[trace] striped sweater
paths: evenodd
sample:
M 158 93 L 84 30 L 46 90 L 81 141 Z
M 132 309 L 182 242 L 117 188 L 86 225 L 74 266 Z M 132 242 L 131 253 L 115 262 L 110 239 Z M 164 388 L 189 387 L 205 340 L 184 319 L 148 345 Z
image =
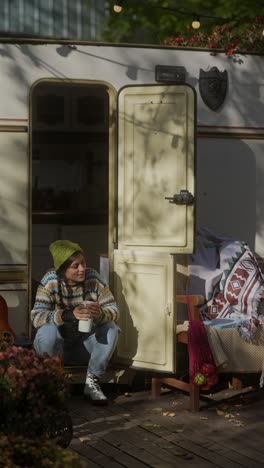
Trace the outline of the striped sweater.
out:
M 36 329 L 47 323 L 54 323 L 58 326 L 64 325 L 64 316 L 65 309 L 71 309 L 80 304 L 85 300 L 98 300 L 101 312 L 99 318 L 95 320 L 96 324 L 112 321 L 116 322 L 118 318 L 118 310 L 117 305 L 111 292 L 108 287 L 104 284 L 95 270 L 91 269 L 86 269 L 86 277 L 84 282 L 79 284 L 69 286 L 65 281 L 61 280 L 59 286 L 58 276 L 55 269 L 51 269 L 45 274 L 40 283 L 37 290 L 35 303 L 31 312 L 31 320 Z

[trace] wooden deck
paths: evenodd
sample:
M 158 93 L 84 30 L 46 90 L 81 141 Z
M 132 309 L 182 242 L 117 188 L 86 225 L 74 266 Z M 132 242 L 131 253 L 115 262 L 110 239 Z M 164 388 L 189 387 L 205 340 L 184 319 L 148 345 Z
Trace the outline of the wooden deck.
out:
M 119 468 L 123 467 L 132 468 L 153 467 L 157 468 L 222 467 L 230 468 L 241 467 L 255 468 L 264 466 L 264 390 L 257 386 L 244 388 L 242 392 L 235 391 L 227 387 L 216 393 L 201 397 L 201 411 L 192 414 L 189 409 L 189 396 L 178 390 L 164 389 L 160 398 L 152 401 L 150 390 L 128 393 L 120 386 L 114 388 L 118 393 L 113 393 L 113 388 L 106 388 L 110 401 L 107 407 L 95 407 L 83 399 L 81 391 L 72 395 L 69 405 L 74 427 L 74 436 L 69 448 L 78 453 L 86 460 L 88 468 Z

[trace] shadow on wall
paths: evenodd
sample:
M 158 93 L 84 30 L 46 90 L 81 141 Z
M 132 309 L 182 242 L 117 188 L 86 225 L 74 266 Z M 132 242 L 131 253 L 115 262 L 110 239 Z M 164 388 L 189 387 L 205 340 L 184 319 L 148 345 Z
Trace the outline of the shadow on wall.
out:
M 258 152 L 253 140 L 243 140 L 227 138 L 199 138 L 198 142 L 197 161 L 197 227 L 206 226 L 222 235 L 229 236 L 247 242 L 252 250 L 255 250 L 255 242 L 257 226 L 257 218 L 256 209 L 257 203 L 261 203 L 261 195 L 256 192 L 256 172 Z

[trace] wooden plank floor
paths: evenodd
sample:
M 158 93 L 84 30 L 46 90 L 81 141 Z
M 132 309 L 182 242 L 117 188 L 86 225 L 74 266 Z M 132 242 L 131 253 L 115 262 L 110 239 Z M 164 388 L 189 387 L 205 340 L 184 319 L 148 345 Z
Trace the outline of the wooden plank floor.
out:
M 212 467 L 222 467 L 227 468 L 246 467 L 251 468 L 264 467 L 264 389 L 247 387 L 242 394 L 226 389 L 210 397 L 201 399 L 201 410 L 197 413 L 190 413 L 188 395 L 176 390 L 166 390 L 158 400 L 152 401 L 149 390 L 133 393 L 124 393 L 119 389 L 119 395 L 110 394 L 110 402 L 107 407 L 95 407 L 83 399 L 81 394 L 73 394 L 69 403 L 74 429 L 74 436 L 69 448 L 78 453 L 87 463 L 87 467 L 122 468 L 120 467 L 137 468 L 151 467 L 156 468 L 187 467 L 203 468 Z

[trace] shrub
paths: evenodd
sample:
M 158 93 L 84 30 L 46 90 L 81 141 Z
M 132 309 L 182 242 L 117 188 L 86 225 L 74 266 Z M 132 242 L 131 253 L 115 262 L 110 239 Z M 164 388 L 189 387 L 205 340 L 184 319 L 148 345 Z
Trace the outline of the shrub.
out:
M 82 462 L 78 455 L 66 449 L 72 439 L 72 425 L 70 416 L 66 407 L 66 401 L 69 396 L 68 387 L 64 376 L 64 372 L 59 356 L 52 357 L 48 355 L 38 356 L 35 351 L 20 347 L 12 346 L 5 341 L 0 341 L 0 467 L 7 468 L 23 467 L 32 468 L 52 467 L 59 468 L 80 468 L 87 467 L 86 463 Z
M 51 357 L 48 355 L 38 356 L 35 351 L 20 347 L 10 346 L 4 341 L 0 343 L 0 431 L 7 433 L 13 432 L 33 437 L 47 433 L 54 427 L 54 421 L 58 420 L 58 415 L 65 410 L 65 405 L 68 394 L 68 390 L 64 376 L 64 372 L 59 357 Z
M 241 20 L 239 23 L 235 22 L 215 27 L 209 34 L 201 31 L 194 33 L 192 28 L 188 25 L 186 34 L 179 34 L 175 36 L 167 38 L 164 42 L 164 45 L 175 47 L 190 47 L 214 49 L 220 49 L 225 51 L 226 55 L 233 55 L 238 52 L 251 52 L 264 54 L 264 47 L 263 24 L 261 17 L 256 17 L 254 21 L 250 24 L 244 23 Z
M 28 439 L 15 434 L 7 435 L 0 432 L 0 450 L 1 454 L 0 463 L 0 468 L 13 468 L 17 467 L 38 468 L 84 468 L 88 465 L 80 459 L 78 455 L 70 451 L 57 446 L 47 440 L 37 439 Z

